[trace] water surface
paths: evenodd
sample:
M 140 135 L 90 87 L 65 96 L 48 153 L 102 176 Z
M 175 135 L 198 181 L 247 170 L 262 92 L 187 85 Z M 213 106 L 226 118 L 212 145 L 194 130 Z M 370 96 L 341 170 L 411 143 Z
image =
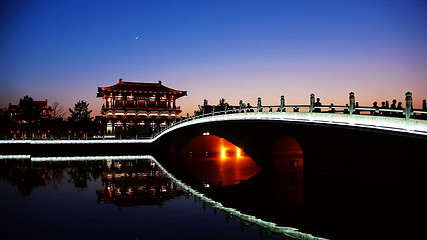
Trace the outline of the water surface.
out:
M 109 161 L 51 162 L 37 163 L 13 159 L 0 162 L 0 189 L 2 196 L 0 203 L 0 231 L 0 239 L 164 239 L 259 239 L 260 234 L 258 230 L 245 226 L 236 220 L 228 217 L 222 212 L 212 209 L 182 190 L 172 182 L 150 161 L 117 161 L 113 159 Z M 270 239 L 268 235 L 264 234 L 262 239 Z

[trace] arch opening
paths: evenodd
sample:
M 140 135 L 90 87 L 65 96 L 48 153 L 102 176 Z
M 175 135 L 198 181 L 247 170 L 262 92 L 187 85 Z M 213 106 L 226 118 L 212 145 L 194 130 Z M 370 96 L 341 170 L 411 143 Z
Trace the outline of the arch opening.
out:
M 272 148 L 272 153 L 274 161 L 274 165 L 276 170 L 274 189 L 273 191 L 282 204 L 279 206 L 288 213 L 296 212 L 302 206 L 304 195 L 303 156 L 303 152 L 299 144 L 296 139 L 290 136 L 281 136 L 275 143 Z
M 208 184 L 215 187 L 222 186 L 228 186 L 238 184 L 243 181 L 245 181 L 259 173 L 261 169 L 256 162 L 251 159 L 244 151 L 237 146 L 223 138 L 213 135 L 204 135 L 195 137 L 191 140 L 183 147 L 179 153 L 181 161 L 190 173 L 201 182 Z
M 280 173 L 303 172 L 303 152 L 299 144 L 296 139 L 290 136 L 281 136 L 275 143 L 272 148 L 272 153 L 274 160 L 274 165 L 276 170 Z

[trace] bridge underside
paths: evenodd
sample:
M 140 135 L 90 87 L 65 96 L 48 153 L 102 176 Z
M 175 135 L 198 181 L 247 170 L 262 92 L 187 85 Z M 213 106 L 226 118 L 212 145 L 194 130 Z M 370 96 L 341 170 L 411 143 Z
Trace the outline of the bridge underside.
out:
M 167 154 L 169 159 L 174 159 L 184 145 L 194 138 L 207 133 L 226 139 L 240 148 L 265 170 L 274 170 L 274 163 L 273 148 L 279 139 L 285 136 L 290 136 L 298 142 L 303 153 L 304 173 L 305 177 L 315 174 L 338 181 L 350 180 L 362 183 L 386 185 L 402 184 L 412 186 L 418 183 L 425 183 L 424 171 L 427 170 L 427 164 L 425 160 L 425 148 L 427 141 L 426 137 L 407 134 L 398 134 L 388 131 L 346 127 L 332 125 L 291 122 L 258 120 L 232 120 L 234 121 L 211 122 L 192 125 L 180 128 L 156 140 L 153 144 L 158 154 L 162 155 Z M 395 183 L 396 176 L 408 176 L 398 179 L 407 179 L 405 183 Z

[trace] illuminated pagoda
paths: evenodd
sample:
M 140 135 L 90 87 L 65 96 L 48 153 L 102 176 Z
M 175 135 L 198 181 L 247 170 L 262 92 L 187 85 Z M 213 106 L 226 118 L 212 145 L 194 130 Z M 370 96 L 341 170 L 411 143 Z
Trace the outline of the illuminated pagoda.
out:
M 149 134 L 157 128 L 164 126 L 176 120 L 181 112 L 180 107 L 176 105 L 176 100 L 187 95 L 187 91 L 182 91 L 169 88 L 163 85 L 161 81 L 157 83 L 124 82 L 122 79 L 119 79 L 119 83 L 108 87 L 98 87 L 97 97 L 102 97 L 105 102 L 102 107 L 101 112 L 102 116 L 98 117 L 96 120 L 105 125 L 106 129 L 106 134 L 125 134 L 132 135 L 136 134 L 140 136 Z

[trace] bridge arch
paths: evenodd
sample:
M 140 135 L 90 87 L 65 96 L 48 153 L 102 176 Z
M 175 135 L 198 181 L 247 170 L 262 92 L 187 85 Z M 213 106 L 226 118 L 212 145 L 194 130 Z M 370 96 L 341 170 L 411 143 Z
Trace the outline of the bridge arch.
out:
M 160 152 L 171 152 L 176 154 L 180 153 L 187 143 L 196 138 L 207 134 L 219 137 L 237 146 L 256 162 L 263 169 L 275 169 L 275 157 L 273 152 L 275 143 L 283 149 L 302 151 L 301 150 L 307 142 L 303 139 L 312 139 L 302 134 L 302 132 L 307 133 L 306 131 L 301 131 L 301 127 L 295 126 L 295 123 L 287 124 L 286 122 L 276 121 L 252 120 L 225 120 L 227 121 L 204 122 L 197 124 L 193 124 L 181 127 L 159 137 L 154 143 L 157 149 L 164 149 Z M 166 146 L 169 147 L 168 151 L 163 151 Z M 296 145 L 299 149 L 294 149 Z
M 281 173 L 296 172 L 302 172 L 303 166 L 303 152 L 298 142 L 294 137 L 290 136 L 283 136 L 278 138 L 272 147 L 272 151 L 274 162 L 275 170 Z
M 178 159 L 190 174 L 201 182 L 203 182 L 213 186 L 227 186 L 234 185 L 247 180 L 256 175 L 263 169 L 237 146 L 223 138 L 213 135 L 206 135 L 197 136 L 186 143 L 180 151 Z
M 301 120 L 263 119 L 262 116 L 280 116 L 275 113 L 261 113 L 232 114 L 225 116 L 215 116 L 204 119 L 196 119 L 176 126 L 167 130 L 154 139 L 152 146 L 156 153 L 173 154 L 168 155 L 168 159 L 173 159 L 172 155 L 178 153 L 183 146 L 192 139 L 205 133 L 221 137 L 238 146 L 264 170 L 275 169 L 275 155 L 273 150 L 275 145 L 284 136 L 292 137 L 299 145 L 303 153 L 304 185 L 308 182 L 305 176 L 314 174 L 341 181 L 349 179 L 363 183 L 368 181 L 381 183 L 397 181 L 393 177 L 398 170 L 401 175 L 412 179 L 419 175 L 413 173 L 425 168 L 426 163 L 423 159 L 426 139 L 426 135 L 391 130 L 340 124 L 318 122 Z M 400 165 L 397 171 L 396 164 Z M 413 166 L 424 165 L 418 168 Z
M 184 145 L 182 149 L 179 150 L 179 154 L 196 155 L 220 154 L 226 155 L 229 153 L 234 153 L 236 154 L 242 150 L 235 144 L 220 136 L 212 135 L 208 133 L 204 133 L 203 135 L 196 136 Z

